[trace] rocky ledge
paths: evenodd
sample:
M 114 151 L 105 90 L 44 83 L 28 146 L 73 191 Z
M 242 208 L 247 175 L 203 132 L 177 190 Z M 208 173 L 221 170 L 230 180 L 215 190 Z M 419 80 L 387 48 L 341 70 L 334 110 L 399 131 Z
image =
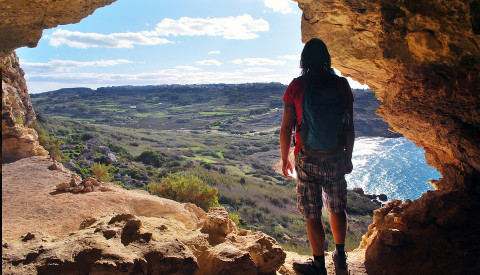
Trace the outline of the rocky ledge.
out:
M 228 217 L 228 213 L 222 208 L 212 208 L 205 215 L 201 227 L 190 230 L 173 218 L 141 217 L 127 213 L 111 215 L 99 218 L 88 218 L 79 225 L 79 230 L 72 232 L 67 236 L 61 237 L 50 236 L 39 232 L 29 232 L 16 240 L 2 241 L 2 274 L 25 274 L 29 273 L 48 274 L 60 273 L 111 274 L 123 273 L 128 274 L 272 274 L 284 263 L 286 254 L 273 238 L 259 232 L 239 230 Z

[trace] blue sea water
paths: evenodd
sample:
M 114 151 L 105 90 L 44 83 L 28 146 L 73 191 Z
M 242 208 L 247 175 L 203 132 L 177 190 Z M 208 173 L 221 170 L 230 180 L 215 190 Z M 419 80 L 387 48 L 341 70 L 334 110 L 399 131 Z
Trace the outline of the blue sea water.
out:
M 388 200 L 397 199 L 402 200 L 409 199 L 413 200 L 418 198 L 428 190 L 433 190 L 433 188 L 427 181 L 433 179 L 437 179 L 442 176 L 437 170 L 427 165 L 424 155 L 424 150 L 405 138 L 388 138 L 375 137 L 371 138 L 360 138 L 356 139 L 352 159 L 354 169 L 351 174 L 346 175 L 349 190 L 355 187 L 363 188 L 364 192 L 368 194 L 387 194 Z

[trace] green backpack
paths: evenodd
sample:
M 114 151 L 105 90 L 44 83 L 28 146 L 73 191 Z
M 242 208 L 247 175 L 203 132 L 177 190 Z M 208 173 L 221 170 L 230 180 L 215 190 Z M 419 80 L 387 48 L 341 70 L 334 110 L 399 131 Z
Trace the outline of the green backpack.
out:
M 303 93 L 302 104 L 302 120 L 299 127 L 302 149 L 320 151 L 328 151 L 336 149 L 346 144 L 346 134 L 350 126 L 349 124 L 350 120 L 346 102 L 345 90 L 339 88 L 340 77 L 334 75 L 330 81 L 319 86 L 312 78 L 305 76 L 304 79 L 307 83 L 307 87 Z

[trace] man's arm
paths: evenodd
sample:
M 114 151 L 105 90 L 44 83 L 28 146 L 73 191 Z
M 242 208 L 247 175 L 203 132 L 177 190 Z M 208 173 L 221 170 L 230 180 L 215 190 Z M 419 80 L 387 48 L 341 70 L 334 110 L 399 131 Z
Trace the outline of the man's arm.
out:
M 288 158 L 290 150 L 291 142 L 292 131 L 295 124 L 295 117 L 296 119 L 295 110 L 295 105 L 285 104 L 284 111 L 283 119 L 280 132 L 280 143 L 282 159 L 282 172 L 286 177 L 293 178 L 293 168 Z
M 349 125 L 350 123 L 350 127 L 347 133 L 346 140 L 346 144 L 345 148 L 346 152 L 346 161 L 347 165 L 346 172 L 348 175 L 353 169 L 353 165 L 351 161 L 353 150 L 355 138 L 355 130 L 353 120 L 353 102 L 349 100 L 348 109 L 350 120 Z

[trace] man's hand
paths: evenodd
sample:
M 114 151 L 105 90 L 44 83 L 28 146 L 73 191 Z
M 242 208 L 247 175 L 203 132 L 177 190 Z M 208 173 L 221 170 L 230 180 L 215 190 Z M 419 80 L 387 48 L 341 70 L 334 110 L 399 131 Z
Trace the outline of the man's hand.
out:
M 294 178 L 294 173 L 295 173 L 292 166 L 291 162 L 287 159 L 286 160 L 282 160 L 282 171 L 285 177 L 286 176 L 288 178 Z

